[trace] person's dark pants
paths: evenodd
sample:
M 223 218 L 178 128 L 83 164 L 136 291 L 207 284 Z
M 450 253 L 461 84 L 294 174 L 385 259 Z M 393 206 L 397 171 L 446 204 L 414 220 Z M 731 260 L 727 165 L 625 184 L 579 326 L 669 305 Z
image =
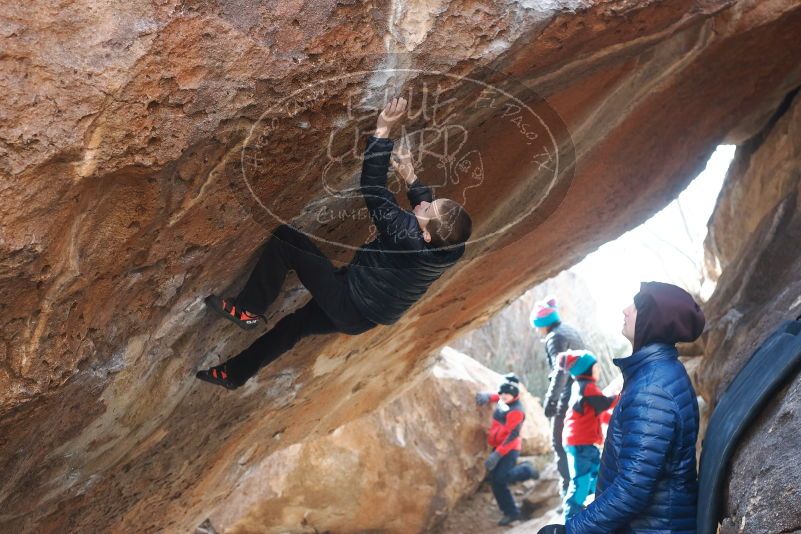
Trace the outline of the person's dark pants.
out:
M 520 465 L 515 465 L 519 456 L 519 451 L 512 450 L 503 456 L 491 473 L 491 480 L 492 490 L 497 503 L 502 512 L 508 516 L 515 516 L 519 514 L 519 511 L 508 485 L 524 481 L 534 477 L 534 469 L 528 464 L 524 463 Z
M 567 455 L 563 445 L 562 437 L 564 426 L 565 413 L 557 413 L 551 420 L 552 446 L 556 457 L 557 469 L 561 479 L 561 492 L 562 498 L 567 493 L 571 477 L 570 476 L 569 465 Z
M 365 332 L 376 325 L 361 314 L 352 302 L 344 270 L 336 268 L 305 235 L 285 224 L 276 229 L 264 247 L 260 257 L 245 286 L 236 299 L 237 306 L 253 314 L 263 314 L 278 295 L 289 270 L 294 270 L 303 284 L 311 292 L 312 300 L 302 308 L 283 318 L 268 332 L 259 338 L 247 349 L 226 362 L 227 371 L 233 381 L 242 384 L 264 367 L 292 348 L 302 338 L 315 334 L 341 333 L 356 335 Z

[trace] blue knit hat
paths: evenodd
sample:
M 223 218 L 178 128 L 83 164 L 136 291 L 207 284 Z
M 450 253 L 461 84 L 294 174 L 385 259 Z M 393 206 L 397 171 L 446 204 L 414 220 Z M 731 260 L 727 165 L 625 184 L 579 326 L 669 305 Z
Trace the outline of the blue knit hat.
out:
M 571 375 L 575 377 L 585 374 L 597 361 L 597 359 L 591 352 L 579 352 L 573 353 L 567 352 L 564 357 L 564 366 Z
M 547 327 L 557 323 L 561 322 L 557 309 L 556 298 L 550 297 L 545 301 L 537 303 L 531 313 L 531 320 L 534 327 Z

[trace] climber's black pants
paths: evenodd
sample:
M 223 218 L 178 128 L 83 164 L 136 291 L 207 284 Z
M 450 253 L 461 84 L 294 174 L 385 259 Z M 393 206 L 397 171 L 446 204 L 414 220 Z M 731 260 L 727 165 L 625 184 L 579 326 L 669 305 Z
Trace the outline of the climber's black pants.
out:
M 537 476 L 531 464 L 525 463 L 518 465 L 516 463 L 519 456 L 519 451 L 513 450 L 503 456 L 491 473 L 491 485 L 493 494 L 499 507 L 504 514 L 508 516 L 515 516 L 520 513 L 508 485 L 528 480 Z
M 285 224 L 277 228 L 266 244 L 256 265 L 245 286 L 236 299 L 237 304 L 251 313 L 263 314 L 278 295 L 288 270 L 294 270 L 303 284 L 311 292 L 312 300 L 300 309 L 284 317 L 268 332 L 255 341 L 250 347 L 227 362 L 227 370 L 232 380 L 241 384 L 256 374 L 260 368 L 270 363 L 292 348 L 303 337 L 317 334 L 340 333 L 355 335 L 365 332 L 376 325 L 361 314 L 351 300 L 344 270 L 336 268 L 306 236 Z

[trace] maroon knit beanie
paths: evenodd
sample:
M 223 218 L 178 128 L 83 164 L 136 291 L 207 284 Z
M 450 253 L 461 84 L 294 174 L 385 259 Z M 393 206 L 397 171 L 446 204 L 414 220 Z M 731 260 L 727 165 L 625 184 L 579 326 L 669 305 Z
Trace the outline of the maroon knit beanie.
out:
M 643 282 L 640 291 L 634 298 L 637 314 L 635 328 L 634 352 L 646 345 L 658 342 L 672 344 L 679 342 L 690 342 L 696 340 L 701 334 L 705 325 L 705 317 L 699 306 L 688 292 L 674 285 L 660 282 Z

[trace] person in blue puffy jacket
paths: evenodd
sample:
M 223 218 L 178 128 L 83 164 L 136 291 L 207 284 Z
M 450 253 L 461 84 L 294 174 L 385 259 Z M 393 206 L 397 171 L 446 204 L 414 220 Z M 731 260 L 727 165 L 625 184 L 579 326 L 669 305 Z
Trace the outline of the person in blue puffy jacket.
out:
M 649 282 L 643 284 L 632 305 L 625 310 L 623 333 L 633 344 L 633 354 L 614 360 L 623 373 L 624 383 L 619 402 L 611 418 L 604 447 L 594 503 L 562 525 L 549 525 L 540 530 L 540 534 L 695 534 L 697 498 L 696 443 L 698 434 L 699 416 L 695 392 L 685 369 L 679 360 L 675 343 L 695 341 L 703 331 L 705 319 L 700 307 L 687 292 L 671 284 Z

